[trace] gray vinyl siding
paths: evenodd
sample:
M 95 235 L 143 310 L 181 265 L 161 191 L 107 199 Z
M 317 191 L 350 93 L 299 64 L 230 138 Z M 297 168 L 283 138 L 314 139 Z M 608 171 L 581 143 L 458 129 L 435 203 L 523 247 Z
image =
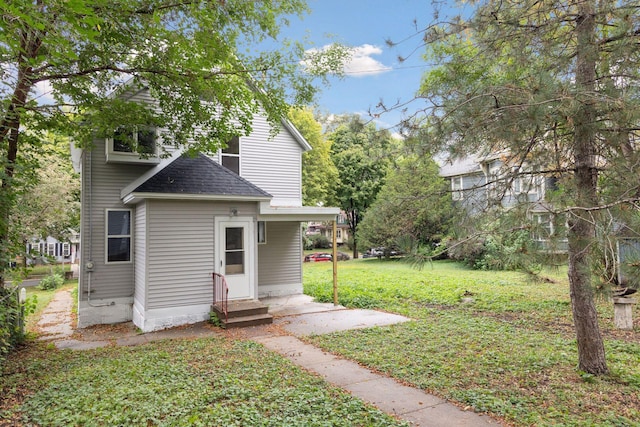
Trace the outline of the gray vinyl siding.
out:
M 146 306 L 146 296 L 147 264 L 146 260 L 147 254 L 146 248 L 147 242 L 147 205 L 145 201 L 136 206 L 135 214 L 134 233 L 134 256 L 135 270 L 134 274 L 135 286 L 135 294 L 136 298 L 143 307 Z
M 147 254 L 148 270 L 147 293 L 147 309 L 153 309 L 211 303 L 213 295 L 211 274 L 214 270 L 215 248 L 215 216 L 228 217 L 231 207 L 238 208 L 238 215 L 255 217 L 257 213 L 257 203 L 224 203 L 193 201 L 148 201 L 147 206 L 148 231 Z
M 300 222 L 267 222 L 267 244 L 262 245 L 258 245 L 258 274 L 259 286 L 274 285 L 299 284 L 302 283 L 302 254 L 301 231 Z
M 273 196 L 277 204 L 277 199 L 292 200 L 301 200 L 301 163 L 302 147 L 285 128 L 274 139 L 269 139 L 270 126 L 263 117 L 257 117 L 254 121 L 252 135 L 241 138 L 241 175 Z
M 96 140 L 93 151 L 85 151 L 83 155 L 82 174 L 82 196 L 81 259 L 84 266 L 89 261 L 93 261 L 95 266 L 91 276 L 91 299 L 102 299 L 132 297 L 134 292 L 134 262 L 126 263 L 106 264 L 105 258 L 106 231 L 105 227 L 106 209 L 132 209 L 132 218 L 136 216 L 135 207 L 124 205 L 120 199 L 120 190 L 146 171 L 151 167 L 147 165 L 109 164 L 105 162 L 104 140 Z M 82 270 L 81 275 L 81 289 L 80 300 L 86 300 L 88 274 Z M 131 232 L 135 234 L 135 226 Z

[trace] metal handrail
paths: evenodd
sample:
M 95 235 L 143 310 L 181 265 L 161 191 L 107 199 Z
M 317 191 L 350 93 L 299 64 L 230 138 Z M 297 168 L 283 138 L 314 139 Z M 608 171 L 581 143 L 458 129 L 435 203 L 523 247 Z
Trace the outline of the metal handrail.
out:
M 212 275 L 213 283 L 214 287 L 213 292 L 213 305 L 218 307 L 225 317 L 225 322 L 229 321 L 228 320 L 228 293 L 229 289 L 224 276 L 218 273 L 213 272 Z

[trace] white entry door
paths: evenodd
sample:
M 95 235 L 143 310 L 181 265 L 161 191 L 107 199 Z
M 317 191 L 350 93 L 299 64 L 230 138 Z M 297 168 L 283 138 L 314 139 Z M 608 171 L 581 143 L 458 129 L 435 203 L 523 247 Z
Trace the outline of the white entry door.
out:
M 226 220 L 216 220 L 217 241 L 216 262 L 220 274 L 224 275 L 229 288 L 228 299 L 255 299 L 255 294 L 253 274 L 254 254 L 253 223 L 252 219 L 233 218 Z

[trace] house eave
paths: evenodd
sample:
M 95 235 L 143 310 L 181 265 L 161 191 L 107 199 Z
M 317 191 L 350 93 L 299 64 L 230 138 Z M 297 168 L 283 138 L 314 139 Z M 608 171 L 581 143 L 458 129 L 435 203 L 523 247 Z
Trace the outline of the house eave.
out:
M 204 201 L 226 201 L 249 202 L 267 202 L 271 199 L 267 197 L 228 195 L 196 194 L 154 193 L 132 192 L 122 197 L 122 202 L 126 205 L 131 205 L 136 204 L 144 200 L 181 200 Z
M 333 221 L 340 212 L 340 208 L 336 207 L 322 207 L 300 206 L 289 207 L 287 206 L 272 206 L 268 203 L 261 203 L 260 206 L 258 219 L 262 221 L 297 221 L 301 222 L 316 221 Z

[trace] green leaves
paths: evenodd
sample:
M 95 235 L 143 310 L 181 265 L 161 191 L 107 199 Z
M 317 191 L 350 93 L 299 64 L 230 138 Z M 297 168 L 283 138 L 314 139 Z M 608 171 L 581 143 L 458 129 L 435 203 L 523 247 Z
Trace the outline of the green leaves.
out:
M 338 354 L 474 410 L 498 415 L 514 426 L 593 425 L 635 425 L 640 414 L 637 396 L 640 396 L 640 346 L 633 337 L 615 330 L 610 302 L 602 302 L 599 307 L 606 328 L 608 357 L 614 376 L 599 377 L 575 370 L 578 357 L 572 332 L 571 311 L 566 281 L 535 283 L 516 273 L 472 271 L 456 263 L 436 261 L 420 272 L 398 261 L 354 260 L 340 265 L 338 292 L 341 304 L 358 307 L 358 301 L 366 301 L 368 306 L 408 316 L 415 320 L 388 327 L 379 327 L 307 337 L 309 341 L 328 351 Z M 321 300 L 332 294 L 332 268 L 318 263 L 305 265 L 304 274 L 305 292 Z
M 21 388 L 20 399 L 24 399 L 22 406 L 13 408 L 27 422 L 45 425 L 215 426 L 219 425 L 266 426 L 398 426 L 405 425 L 300 369 L 255 342 L 214 338 L 208 339 L 163 341 L 132 348 L 116 347 L 83 352 L 53 351 L 38 353 L 34 347 L 28 357 L 12 358 L 6 372 L 6 386 L 17 383 Z M 26 369 L 33 373 L 24 378 L 19 374 Z

